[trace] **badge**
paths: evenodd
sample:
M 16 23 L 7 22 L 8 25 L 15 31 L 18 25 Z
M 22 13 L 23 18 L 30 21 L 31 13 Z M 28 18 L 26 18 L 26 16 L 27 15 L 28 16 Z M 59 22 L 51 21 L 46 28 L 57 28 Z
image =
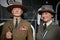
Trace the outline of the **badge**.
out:
M 27 27 L 25 26 L 21 26 L 17 29 L 20 30 L 27 30 Z
M 7 4 L 9 5 L 14 3 L 16 1 L 14 0 L 7 0 Z

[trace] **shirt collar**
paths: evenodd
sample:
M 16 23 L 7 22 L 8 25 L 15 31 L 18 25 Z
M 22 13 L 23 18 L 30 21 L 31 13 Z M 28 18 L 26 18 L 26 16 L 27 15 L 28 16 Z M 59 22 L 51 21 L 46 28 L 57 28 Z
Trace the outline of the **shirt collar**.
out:
M 18 19 L 18 25 L 19 23 L 21 20 L 21 19 L 19 16 L 18 18 L 14 17 L 13 20 L 14 26 L 16 22 L 16 19 Z
M 51 24 L 54 19 L 51 19 L 50 21 L 46 23 L 47 27 Z

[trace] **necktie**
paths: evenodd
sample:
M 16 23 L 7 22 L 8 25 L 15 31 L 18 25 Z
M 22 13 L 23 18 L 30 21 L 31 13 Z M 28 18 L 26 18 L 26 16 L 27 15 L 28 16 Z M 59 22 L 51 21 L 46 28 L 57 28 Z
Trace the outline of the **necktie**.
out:
M 43 31 L 45 31 L 46 27 L 46 22 L 43 26 Z
M 18 19 L 16 19 L 15 29 L 16 28 L 18 27 Z
M 46 22 L 43 26 L 43 37 L 46 31 L 45 28 L 46 30 Z

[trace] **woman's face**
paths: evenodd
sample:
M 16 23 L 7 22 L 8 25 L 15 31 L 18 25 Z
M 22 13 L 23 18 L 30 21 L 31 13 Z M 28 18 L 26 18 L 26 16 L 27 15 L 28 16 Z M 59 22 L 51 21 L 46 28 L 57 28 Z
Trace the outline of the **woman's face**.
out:
M 13 8 L 12 13 L 15 17 L 19 17 L 23 14 L 23 10 L 20 8 Z

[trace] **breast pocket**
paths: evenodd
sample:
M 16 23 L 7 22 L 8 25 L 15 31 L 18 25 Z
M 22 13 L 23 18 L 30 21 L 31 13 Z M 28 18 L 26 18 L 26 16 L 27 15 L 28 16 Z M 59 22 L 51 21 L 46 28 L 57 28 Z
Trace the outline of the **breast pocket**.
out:
M 14 30 L 13 34 L 15 38 L 26 38 L 27 34 L 27 30 Z

